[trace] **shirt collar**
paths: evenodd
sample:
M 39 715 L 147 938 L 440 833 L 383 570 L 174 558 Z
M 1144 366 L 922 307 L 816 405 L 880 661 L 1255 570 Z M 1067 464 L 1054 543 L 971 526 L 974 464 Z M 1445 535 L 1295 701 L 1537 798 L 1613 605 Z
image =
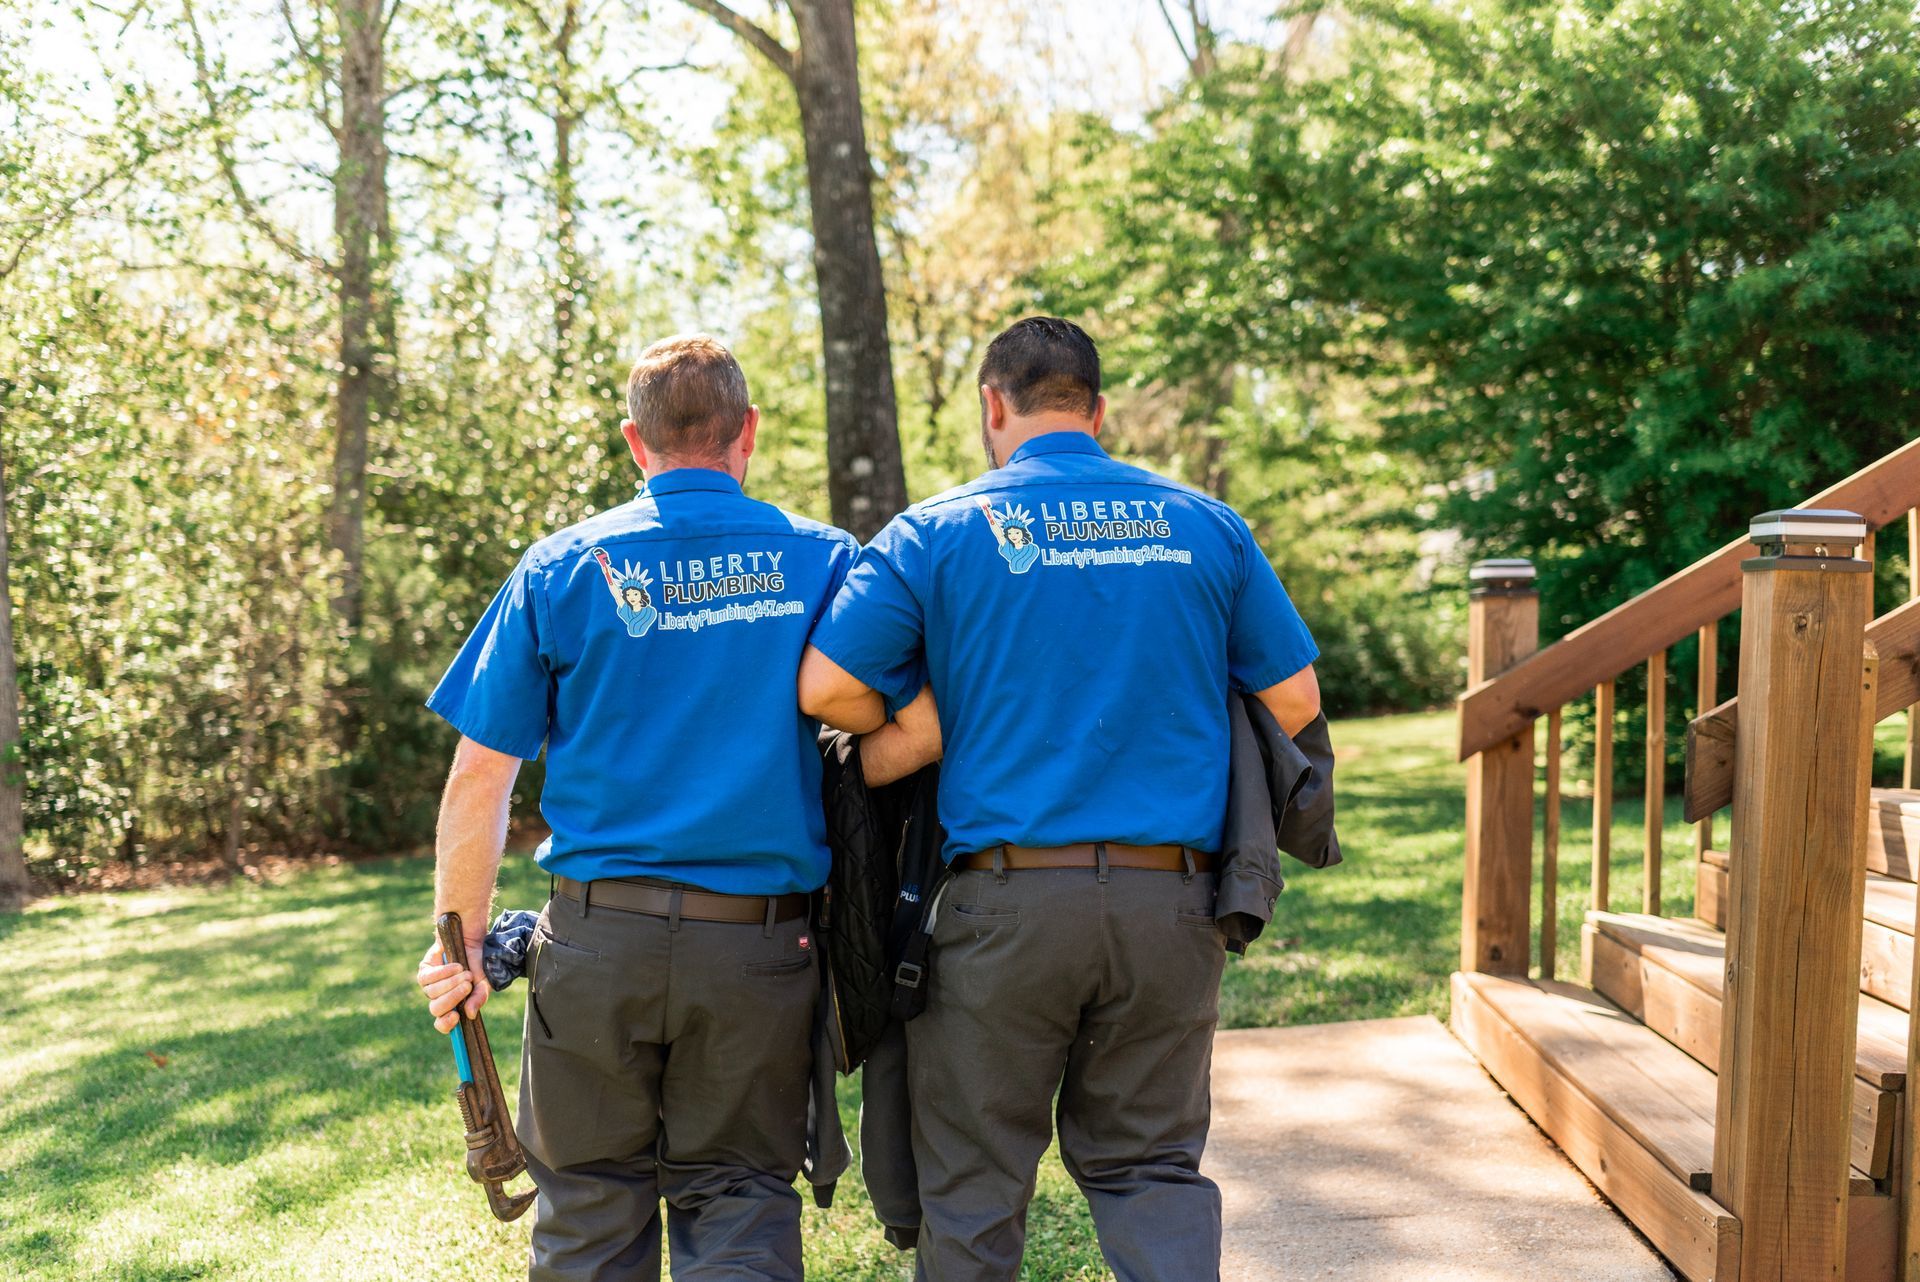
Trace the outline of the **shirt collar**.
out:
M 1053 454 L 1074 454 L 1106 456 L 1106 452 L 1095 437 L 1089 433 L 1071 430 L 1062 430 L 1033 437 L 1016 450 L 1009 460 L 1009 464 L 1017 463 L 1029 458 Z
M 650 496 L 691 491 L 704 491 L 737 494 L 744 493 L 741 484 L 727 473 L 710 468 L 682 467 L 648 478 L 637 487 L 642 494 Z

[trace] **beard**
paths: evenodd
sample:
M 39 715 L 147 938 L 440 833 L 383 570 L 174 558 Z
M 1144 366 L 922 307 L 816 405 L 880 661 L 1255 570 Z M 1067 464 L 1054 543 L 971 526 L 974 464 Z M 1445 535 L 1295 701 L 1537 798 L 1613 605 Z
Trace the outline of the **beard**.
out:
M 988 470 L 994 470 L 1000 466 L 994 452 L 993 445 L 984 408 L 981 418 L 981 428 L 980 437 L 982 449 L 986 459 Z

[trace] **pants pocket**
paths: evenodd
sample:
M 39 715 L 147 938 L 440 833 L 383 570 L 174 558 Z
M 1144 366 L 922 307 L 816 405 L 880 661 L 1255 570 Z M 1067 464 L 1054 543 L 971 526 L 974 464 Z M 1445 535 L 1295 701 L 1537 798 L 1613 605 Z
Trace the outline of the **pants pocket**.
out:
M 767 961 L 745 963 L 741 969 L 746 976 L 772 977 L 794 974 L 809 969 L 812 964 L 812 956 L 810 952 L 802 955 Z
M 529 983 L 528 997 L 529 1009 L 545 1037 L 551 1042 L 556 1035 L 549 1017 L 549 1007 L 564 1007 L 564 997 L 555 1002 L 556 991 L 563 994 L 570 981 L 588 972 L 600 958 L 597 951 L 557 939 L 543 921 L 535 930 L 529 955 L 528 973 Z M 543 992 L 548 1000 L 542 1004 Z

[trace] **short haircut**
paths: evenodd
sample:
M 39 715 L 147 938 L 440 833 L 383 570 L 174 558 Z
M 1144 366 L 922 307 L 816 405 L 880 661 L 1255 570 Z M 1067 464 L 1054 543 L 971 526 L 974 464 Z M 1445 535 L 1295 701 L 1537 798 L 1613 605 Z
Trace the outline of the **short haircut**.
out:
M 741 432 L 751 401 L 742 367 L 724 345 L 708 335 L 675 335 L 650 345 L 631 368 L 627 383 L 627 411 L 648 449 L 668 457 L 716 460 L 724 456 Z
M 1089 335 L 1073 322 L 1053 317 L 1036 316 L 1022 319 L 998 335 L 988 347 L 979 368 L 978 381 L 1006 395 L 1015 414 L 1027 415 L 1046 410 L 1066 411 L 1092 417 L 1102 388 L 1098 350 Z

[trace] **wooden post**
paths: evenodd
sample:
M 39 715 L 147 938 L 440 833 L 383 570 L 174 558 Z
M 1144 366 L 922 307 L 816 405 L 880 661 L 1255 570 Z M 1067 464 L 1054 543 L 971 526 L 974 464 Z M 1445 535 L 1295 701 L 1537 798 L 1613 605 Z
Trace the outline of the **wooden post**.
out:
M 1595 911 L 1608 911 L 1610 902 L 1609 884 L 1613 795 L 1613 745 L 1615 702 L 1613 680 L 1608 680 L 1597 687 L 1595 693 L 1595 715 L 1594 806 L 1592 816 L 1593 848 L 1591 908 Z
M 1647 719 L 1645 743 L 1645 834 L 1643 868 L 1643 913 L 1658 916 L 1661 911 L 1661 876 L 1662 868 L 1665 779 L 1665 741 L 1667 654 L 1663 649 L 1648 659 L 1647 692 Z
M 1696 692 L 1696 717 L 1704 714 L 1718 704 L 1718 669 L 1717 640 L 1718 622 L 1706 624 L 1698 630 L 1699 651 Z M 1712 846 L 1713 817 L 1710 813 L 1696 824 L 1695 845 L 1696 860 L 1701 860 Z
M 1533 815 L 1533 728 L 1472 756 L 1468 761 L 1466 854 L 1462 912 L 1461 970 L 1525 975 L 1528 969 Z M 1493 677 L 1535 652 L 1538 645 L 1538 600 L 1534 585 L 1534 567 L 1526 560 L 1488 560 L 1472 565 L 1468 650 L 1470 687 Z
M 1903 787 L 1910 789 L 1920 788 L 1920 704 L 1907 709 L 1907 734 L 1903 772 Z M 1908 535 L 1909 599 L 1920 599 L 1920 508 L 1908 512 Z
M 1562 709 L 1555 708 L 1549 713 L 1546 743 L 1545 788 L 1541 862 L 1541 904 L 1539 962 L 1541 979 L 1554 980 L 1557 961 L 1557 858 L 1560 838 L 1561 808 Z
M 1841 1282 L 1845 1277 L 1851 1095 L 1854 1067 L 1865 870 L 1864 854 L 1875 666 L 1864 638 L 1870 610 L 1870 564 L 1853 554 L 1865 537 L 1864 521 L 1848 512 L 1791 511 L 1764 513 L 1751 527 L 1760 555 L 1745 562 L 1728 921 L 1727 964 L 1712 1192 L 1742 1222 L 1741 1282 Z

